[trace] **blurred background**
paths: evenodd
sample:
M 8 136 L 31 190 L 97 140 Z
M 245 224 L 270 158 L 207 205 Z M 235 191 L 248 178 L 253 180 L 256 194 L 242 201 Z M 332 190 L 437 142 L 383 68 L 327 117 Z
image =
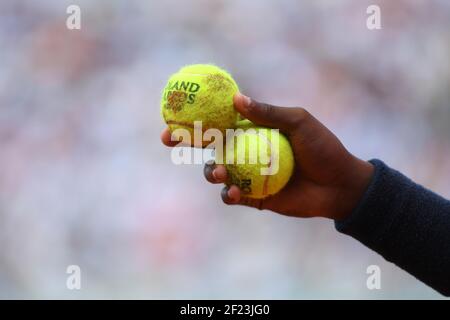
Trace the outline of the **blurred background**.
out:
M 377 158 L 444 196 L 450 198 L 450 0 L 361 1 L 229 0 L 100 1 L 4 0 L 0 2 L 0 298 L 266 298 L 270 299 L 331 298 L 400 298 L 442 298 L 437 293 L 349 237 L 335 231 L 333 223 L 324 219 L 295 219 L 241 207 L 226 207 L 220 199 L 220 188 L 204 181 L 201 165 L 173 165 L 170 159 L 170 150 L 161 144 L 158 136 L 164 127 L 159 106 L 161 92 L 169 75 L 185 64 L 214 62 L 232 73 L 244 94 L 276 105 L 305 107 L 339 136 L 350 151 L 364 159 Z M 66 29 L 66 8 L 73 3 L 81 7 L 81 30 Z M 367 30 L 367 7 L 373 3 L 381 7 L 382 30 Z M 381 290 L 366 289 L 366 267 L 373 264 L 381 267 Z M 81 290 L 66 289 L 67 265 L 78 265 L 81 269 Z

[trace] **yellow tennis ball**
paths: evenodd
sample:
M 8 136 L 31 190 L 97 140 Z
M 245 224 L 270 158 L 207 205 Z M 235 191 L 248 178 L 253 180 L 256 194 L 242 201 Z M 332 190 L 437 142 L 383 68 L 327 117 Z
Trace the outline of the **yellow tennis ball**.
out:
M 258 127 L 247 120 L 243 120 L 238 122 L 233 144 L 230 144 L 228 140 L 222 154 L 216 148 L 216 162 L 224 164 L 227 170 L 228 178 L 226 185 L 237 185 L 245 197 L 260 199 L 278 193 L 288 182 L 294 170 L 294 156 L 288 139 L 283 135 L 278 132 L 268 128 Z
M 239 115 L 235 110 L 233 104 L 233 97 L 238 91 L 238 86 L 229 73 L 216 66 L 207 64 L 196 64 L 183 67 L 170 77 L 167 84 L 164 89 L 161 102 L 161 107 L 162 115 L 170 130 L 173 134 L 175 129 L 187 129 L 191 135 L 191 139 L 193 139 L 194 129 L 194 121 L 202 121 L 202 131 L 213 128 L 219 129 L 224 135 L 227 128 L 234 128 Z M 206 145 L 210 142 L 206 141 L 201 144 Z M 179 135 L 174 135 L 178 139 Z

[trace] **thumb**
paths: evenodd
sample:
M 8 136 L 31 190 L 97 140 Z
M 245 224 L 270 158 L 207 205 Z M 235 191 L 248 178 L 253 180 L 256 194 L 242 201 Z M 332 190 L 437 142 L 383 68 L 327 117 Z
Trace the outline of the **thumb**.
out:
M 284 107 L 274 106 L 269 104 L 258 102 L 238 92 L 234 97 L 234 105 L 236 110 L 245 118 L 258 125 L 273 128 L 278 128 L 283 133 L 288 134 L 298 127 L 309 114 L 305 109 L 296 107 Z

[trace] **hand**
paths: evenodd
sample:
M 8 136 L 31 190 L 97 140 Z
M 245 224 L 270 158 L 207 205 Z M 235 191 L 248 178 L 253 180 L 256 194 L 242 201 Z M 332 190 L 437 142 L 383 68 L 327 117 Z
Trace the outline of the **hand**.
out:
M 234 185 L 224 188 L 221 193 L 223 201 L 227 204 L 238 204 L 263 209 L 267 209 L 285 215 L 299 217 L 313 217 L 317 216 L 340 220 L 346 217 L 356 206 L 367 187 L 373 174 L 373 165 L 357 158 L 347 151 L 335 135 L 303 108 L 296 108 L 278 107 L 258 102 L 238 93 L 234 98 L 235 109 L 243 116 L 258 125 L 273 128 L 278 128 L 290 141 L 294 153 L 295 163 L 294 173 L 289 182 L 279 193 L 264 199 L 252 199 L 243 197 L 238 187 Z M 206 164 L 204 170 L 204 174 L 207 180 L 212 183 L 224 183 L 227 179 L 227 173 L 224 165 Z M 170 132 L 165 128 L 161 137 L 163 143 L 169 146 L 174 146 L 178 143 L 170 141 Z

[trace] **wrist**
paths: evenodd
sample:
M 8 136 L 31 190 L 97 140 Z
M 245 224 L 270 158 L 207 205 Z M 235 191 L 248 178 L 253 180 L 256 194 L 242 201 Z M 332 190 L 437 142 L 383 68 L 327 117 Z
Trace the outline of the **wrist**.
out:
M 374 167 L 370 162 L 364 161 L 351 155 L 351 161 L 342 185 L 338 193 L 336 210 L 331 219 L 338 220 L 344 220 L 356 207 L 362 198 L 368 187 L 373 176 L 374 171 Z

